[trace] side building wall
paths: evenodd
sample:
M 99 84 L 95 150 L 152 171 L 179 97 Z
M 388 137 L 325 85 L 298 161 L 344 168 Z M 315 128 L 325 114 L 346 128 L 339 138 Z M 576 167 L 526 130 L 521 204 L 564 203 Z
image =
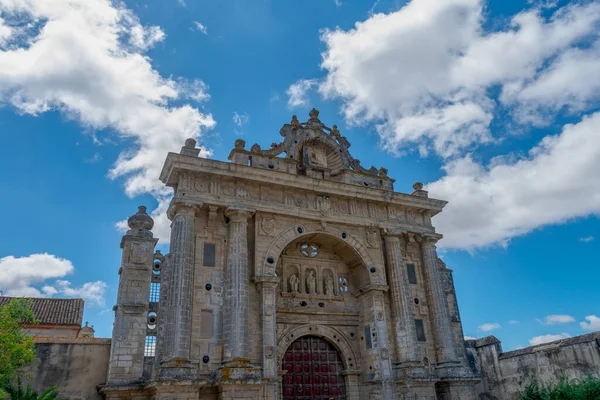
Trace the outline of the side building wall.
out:
M 482 376 L 482 381 L 477 386 L 478 398 L 489 400 L 518 400 L 528 384 L 535 379 L 542 385 L 556 384 L 561 378 L 580 379 L 590 375 L 600 377 L 600 331 L 588 334 L 503 353 L 501 343 L 498 339 L 492 336 L 476 340 L 466 340 L 468 358 L 473 369 Z
M 106 382 L 110 352 L 111 339 L 90 338 L 86 339 L 58 338 L 36 338 L 36 359 L 27 367 L 25 384 L 29 383 L 34 391 L 39 393 L 52 386 L 58 387 L 59 397 L 62 400 L 100 400 L 104 398 L 97 392 L 97 386 Z

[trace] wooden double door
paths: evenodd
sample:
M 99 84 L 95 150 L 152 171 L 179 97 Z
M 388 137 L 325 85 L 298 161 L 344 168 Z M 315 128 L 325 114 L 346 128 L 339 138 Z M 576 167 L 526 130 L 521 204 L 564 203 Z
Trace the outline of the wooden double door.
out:
M 343 364 L 339 352 L 325 339 L 315 336 L 304 336 L 293 342 L 287 350 L 282 361 L 282 370 L 288 370 L 283 377 L 283 400 L 346 400 L 346 391 L 343 370 Z

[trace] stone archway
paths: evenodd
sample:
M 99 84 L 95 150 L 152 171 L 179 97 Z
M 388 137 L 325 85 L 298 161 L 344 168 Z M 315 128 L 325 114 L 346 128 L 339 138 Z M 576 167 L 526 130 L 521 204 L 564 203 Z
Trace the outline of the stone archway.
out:
M 344 333 L 335 328 L 324 325 L 316 324 L 307 324 L 282 332 L 277 339 L 277 359 L 282 370 L 284 366 L 284 358 L 287 351 L 294 342 L 299 339 L 305 337 L 318 337 L 327 342 L 339 355 L 341 364 L 343 368 L 342 373 L 344 380 L 344 392 L 346 397 L 340 397 L 347 400 L 359 400 L 358 376 L 360 375 L 360 359 L 350 341 Z M 285 399 L 283 391 L 284 387 L 285 379 L 281 379 L 279 391 L 281 399 Z
M 312 335 L 307 335 L 296 339 L 287 349 L 283 357 L 281 369 L 286 372 L 282 381 L 282 400 L 318 400 L 325 399 L 346 400 L 347 398 L 342 358 L 338 350 L 328 341 L 320 336 Z

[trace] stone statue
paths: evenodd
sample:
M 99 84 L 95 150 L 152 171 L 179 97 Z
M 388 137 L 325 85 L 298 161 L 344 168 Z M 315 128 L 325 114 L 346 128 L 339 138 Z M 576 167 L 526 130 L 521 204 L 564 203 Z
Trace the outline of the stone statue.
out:
M 294 274 L 293 273 L 289 279 L 290 287 L 290 292 L 293 293 L 298 293 L 299 291 L 299 278 Z
M 334 294 L 334 282 L 332 277 L 330 276 L 329 275 L 326 279 L 326 287 L 325 294 L 329 296 L 335 295 Z
M 314 274 L 314 271 L 310 271 L 309 275 L 307 278 L 307 286 L 308 294 L 315 294 L 316 292 L 316 282 Z

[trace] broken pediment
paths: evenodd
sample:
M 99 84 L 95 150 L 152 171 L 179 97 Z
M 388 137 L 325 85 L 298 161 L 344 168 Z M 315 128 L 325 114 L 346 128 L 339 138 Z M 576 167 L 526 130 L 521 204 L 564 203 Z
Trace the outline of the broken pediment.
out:
M 352 157 L 349 151 L 350 143 L 341 133 L 336 125 L 329 127 L 322 123 L 319 117 L 319 111 L 313 108 L 309 114 L 309 119 L 305 122 L 300 122 L 296 116 L 292 116 L 290 123 L 286 124 L 281 128 L 280 133 L 284 140 L 279 143 L 272 143 L 269 149 L 261 149 L 260 144 L 255 144 L 247 151 L 244 140 L 238 140 L 230 154 L 229 158 L 233 163 L 262 168 L 281 171 L 298 175 L 359 185 L 389 190 L 393 190 L 393 180 L 387 176 L 387 169 L 372 166 L 368 169 L 363 167 L 358 160 Z

